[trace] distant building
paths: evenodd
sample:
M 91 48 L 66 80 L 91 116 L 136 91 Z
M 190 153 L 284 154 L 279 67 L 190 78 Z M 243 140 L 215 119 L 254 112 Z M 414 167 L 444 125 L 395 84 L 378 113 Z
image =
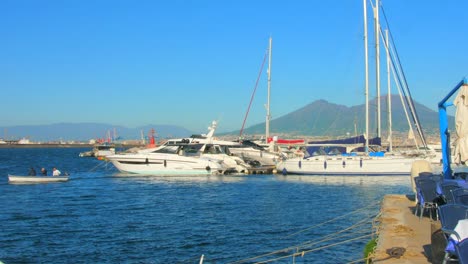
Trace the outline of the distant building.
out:
M 20 139 L 17 143 L 18 144 L 31 144 L 30 140 L 26 138 L 24 138 Z

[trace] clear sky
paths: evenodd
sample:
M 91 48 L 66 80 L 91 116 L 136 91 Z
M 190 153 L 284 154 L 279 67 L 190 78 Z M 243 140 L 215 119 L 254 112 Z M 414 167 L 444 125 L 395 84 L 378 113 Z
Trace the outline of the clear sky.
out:
M 273 37 L 271 105 L 272 119 L 277 118 L 319 99 L 350 106 L 364 103 L 363 0 L 320 1 L 316 0 L 276 1 L 231 1 L 209 0 L 188 1 L 170 0 L 165 1 L 47 0 L 0 0 L 0 85 L 1 89 L 0 126 L 47 124 L 62 122 L 99 122 L 132 127 L 150 124 L 166 124 L 179 125 L 202 134 L 213 119 L 219 120 L 219 132 L 240 129 L 268 44 L 268 37 Z M 468 73 L 468 21 L 465 15 L 468 5 L 467 0 L 412 0 L 388 0 L 382 2 L 414 99 L 435 110 L 438 102 Z M 264 69 L 246 126 L 264 122 L 267 87 L 266 69 Z M 375 59 L 372 23 L 369 26 L 369 53 L 371 62 Z M 375 95 L 375 83 L 371 80 L 371 97 Z M 381 74 L 385 75 L 384 55 Z M 369 73 L 374 76 L 373 61 Z M 385 76 L 381 85 L 386 88 Z M 373 21 L 368 7 L 369 21 Z

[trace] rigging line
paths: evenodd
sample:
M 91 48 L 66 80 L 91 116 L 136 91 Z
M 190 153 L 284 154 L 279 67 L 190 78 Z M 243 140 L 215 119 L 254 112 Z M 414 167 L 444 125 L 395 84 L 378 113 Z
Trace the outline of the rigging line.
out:
M 358 237 L 344 241 L 342 241 L 328 245 L 316 248 L 309 250 L 304 251 L 295 253 L 285 256 L 279 257 L 274 259 L 264 260 L 266 261 L 256 262 L 257 263 L 267 263 L 272 262 L 286 258 L 292 257 L 295 256 L 301 256 L 306 254 L 312 252 L 328 248 L 334 246 L 347 243 L 350 242 L 361 239 L 371 236 L 372 235 L 364 235 L 359 237 Z
M 380 6 L 390 35 L 391 43 L 393 43 L 393 50 L 388 48 L 385 41 L 383 41 L 386 47 L 390 52 L 393 58 L 395 58 L 391 60 L 392 65 L 395 69 L 396 75 L 399 83 L 402 88 L 401 90 L 403 93 L 405 98 L 405 102 L 410 109 L 411 116 L 413 120 L 416 124 L 416 129 L 424 145 L 426 144 L 425 142 L 424 135 L 420 131 L 418 125 L 419 119 L 415 116 L 414 112 L 414 106 L 411 105 L 412 101 L 411 96 L 406 79 L 404 72 L 403 72 L 401 63 L 395 44 L 388 20 L 385 11 L 381 2 L 380 1 Z M 380 28 L 379 32 L 383 40 L 384 39 L 382 30 Z M 372 0 L 369 0 L 373 9 L 376 9 L 372 2 Z M 402 83 L 400 75 L 403 76 L 403 80 L 405 85 Z M 395 67 L 395 60 L 398 65 L 400 67 Z
M 311 229 L 325 224 L 342 218 L 346 216 L 351 215 L 360 211 L 362 211 L 376 205 L 380 203 L 380 201 L 375 202 L 375 203 L 362 208 L 351 212 L 337 217 L 326 221 L 315 225 L 302 230 L 296 232 L 292 234 L 288 235 L 283 238 L 286 238 L 291 237 Z
M 409 88 L 407 83 L 402 83 L 400 75 L 404 75 L 403 70 L 401 67 L 397 68 L 392 58 L 392 60 L 391 60 L 393 76 L 399 79 L 398 80 L 397 87 L 399 83 L 402 88 L 401 89 L 401 90 L 405 96 L 404 100 L 409 109 L 410 109 L 411 117 L 413 119 L 416 130 L 421 141 L 424 146 L 427 147 L 426 141 L 423 130 L 422 130 L 421 126 L 421 122 L 419 121 L 419 117 L 414 105 L 410 92 Z M 390 46 L 388 48 L 392 57 L 393 58 L 394 58 L 398 55 L 395 54 L 395 43 L 391 43 L 393 44 L 393 50 Z M 380 34 L 383 39 L 383 33 L 381 30 Z M 406 87 L 402 85 L 404 84 L 407 86 Z M 416 148 L 417 146 L 417 142 L 415 142 L 416 144 Z M 406 89 L 407 92 L 405 92 L 405 87 Z M 408 95 L 405 94 L 408 93 Z
M 263 71 L 263 69 L 268 53 L 268 49 L 265 53 L 263 61 L 255 84 L 254 90 L 251 97 L 246 114 L 244 118 L 243 123 L 241 128 L 239 137 L 242 137 L 242 134 L 244 129 L 245 123 L 249 113 L 254 97 L 257 89 L 259 80 Z
M 414 104 L 411 104 L 412 100 L 411 95 L 406 95 L 405 87 L 409 94 L 409 88 L 403 86 L 400 75 L 403 74 L 401 69 L 397 68 L 393 60 L 391 60 L 391 68 L 395 81 L 400 92 L 402 92 L 405 98 L 401 98 L 402 102 L 403 108 L 406 104 L 409 109 L 412 118 L 417 132 L 420 139 L 424 146 L 427 146 L 425 139 L 417 113 L 415 109 Z M 394 59 L 395 55 L 396 56 L 393 48 L 389 46 L 390 53 Z M 417 149 L 419 149 L 417 141 L 415 141 Z M 410 122 L 411 129 L 413 128 Z M 394 42 L 392 47 L 394 48 Z M 381 31 L 382 36 L 383 38 L 383 34 Z M 400 98 L 402 94 L 400 93 Z M 408 113 L 405 111 L 406 115 Z
M 411 129 L 412 131 L 412 124 L 410 120 L 409 119 L 408 110 L 407 112 L 406 106 L 410 107 L 407 100 L 402 97 L 402 92 L 404 95 L 406 99 L 408 97 L 407 96 L 402 86 L 401 80 L 393 60 L 391 60 L 391 70 L 393 74 L 392 75 L 393 77 L 399 93 L 402 106 L 406 116 L 410 131 Z M 423 136 L 419 131 L 419 126 L 416 125 L 416 129 L 418 132 L 419 137 L 422 138 Z M 391 48 L 387 46 L 387 43 L 385 43 L 385 47 L 390 50 L 390 54 L 393 54 L 394 52 Z M 419 149 L 419 147 L 416 140 L 415 139 L 415 144 L 417 149 Z M 382 38 L 383 38 L 383 34 L 384 33 L 380 32 Z M 414 118 L 413 113 L 412 116 L 414 122 Z M 410 108 L 410 112 L 411 114 L 411 110 Z
M 383 8 L 382 2 L 380 2 L 380 6 L 390 35 L 391 43 L 393 43 L 393 49 L 389 49 L 392 51 L 392 55 L 395 54 L 394 57 L 399 66 L 398 69 L 394 64 L 393 67 L 397 68 L 398 78 L 401 86 L 403 87 L 402 90 L 404 94 L 406 103 L 411 110 L 410 112 L 413 120 L 415 123 L 416 129 L 421 140 L 427 150 L 427 145 L 424 133 L 421 128 L 419 116 L 415 110 L 415 108 L 411 93 L 409 89 L 405 74 L 404 74 L 398 52 L 396 49 L 395 43 L 385 11 Z M 405 85 L 401 84 L 400 74 L 402 76 Z M 371 0 L 369 0 L 373 8 L 374 6 Z M 380 28 L 380 33 L 383 39 L 382 32 Z M 393 65 L 395 62 L 391 60 Z M 405 94 L 408 93 L 408 95 Z
M 414 122 L 415 127 L 420 139 L 424 146 L 426 146 L 424 135 L 421 128 L 419 120 L 416 113 L 414 105 L 410 103 L 412 103 L 411 95 L 406 94 L 409 90 L 406 83 L 406 88 L 402 83 L 400 75 L 404 75 L 402 69 L 397 67 L 393 59 L 391 59 L 391 66 L 394 78 L 398 88 L 400 92 L 404 93 L 404 102 L 402 98 L 402 104 L 404 108 L 406 104 L 410 109 L 410 113 L 412 118 Z M 391 47 L 387 47 L 385 42 L 386 49 L 389 49 L 392 58 L 395 58 L 394 42 L 393 45 L 393 50 Z M 383 33 L 381 30 L 380 33 L 381 37 L 383 38 Z M 417 142 L 415 142 L 418 149 Z M 412 129 L 412 127 L 409 128 Z
M 393 43 L 394 52 L 396 56 L 396 59 L 401 69 L 402 69 L 401 63 L 399 57 L 398 52 L 396 48 L 392 33 L 391 32 L 389 23 L 386 16 L 385 11 L 382 4 L 381 5 L 381 9 L 389 31 L 390 35 L 391 42 Z M 405 75 L 403 71 L 401 71 L 402 73 L 403 79 L 407 88 L 409 96 L 409 102 L 414 111 L 415 108 L 414 104 L 410 90 L 408 88 L 407 80 Z M 424 133 L 421 128 L 420 134 L 421 133 L 422 134 L 422 138 L 420 139 L 424 142 L 422 142 L 427 149 L 427 144 L 425 138 Z M 419 116 L 418 116 L 417 112 L 414 113 L 415 117 L 415 122 L 417 122 L 417 124 L 420 124 Z
M 356 227 L 357 226 L 365 224 L 371 219 L 375 219 L 375 217 L 369 217 L 365 219 L 364 219 L 353 225 L 345 229 L 341 230 L 338 232 L 324 236 L 321 240 L 317 241 L 311 243 L 312 240 L 307 241 L 300 244 L 281 249 L 268 253 L 257 256 L 252 257 L 233 262 L 231 264 L 237 263 L 241 263 L 255 259 L 256 259 L 283 252 L 287 252 L 291 250 L 293 250 L 297 248 L 302 248 L 306 246 L 309 246 L 321 243 L 329 240 L 335 237 L 332 236 L 338 234 L 339 234 L 352 229 Z M 340 237 L 344 237 L 349 235 L 351 234 L 345 234 Z M 353 234 L 357 234 L 358 232 L 354 233 L 350 233 Z
M 398 88 L 400 98 L 407 121 L 410 127 L 410 131 L 412 131 L 412 127 L 411 123 L 409 119 L 408 111 L 406 108 L 407 103 L 406 103 L 404 98 L 402 96 L 402 88 L 401 88 L 399 83 L 397 82 L 395 70 L 393 66 L 393 64 L 391 68 L 395 82 L 397 85 L 397 90 Z M 419 150 L 419 147 L 415 139 L 415 144 L 417 149 Z
M 381 3 L 381 9 L 384 16 L 385 21 L 390 35 L 391 43 L 395 43 L 391 29 L 384 9 L 383 10 L 383 6 Z M 397 50 L 395 45 L 394 44 L 395 54 L 395 58 L 397 62 L 400 66 L 401 68 L 401 62 L 398 51 Z M 403 77 L 406 84 L 406 78 L 404 73 L 402 72 Z

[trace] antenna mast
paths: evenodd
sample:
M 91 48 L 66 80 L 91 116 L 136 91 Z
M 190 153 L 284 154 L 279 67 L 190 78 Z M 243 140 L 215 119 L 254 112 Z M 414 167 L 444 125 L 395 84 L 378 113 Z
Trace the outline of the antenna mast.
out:
M 266 120 L 266 135 L 265 142 L 268 142 L 268 138 L 270 137 L 270 121 L 271 117 L 270 112 L 270 101 L 271 81 L 271 72 L 272 52 L 272 38 L 270 35 L 269 42 L 269 61 L 267 73 L 268 73 L 268 85 L 267 100 L 266 111 L 267 109 Z
M 365 120 L 365 153 L 368 153 L 369 149 L 369 131 L 368 133 L 369 127 L 369 112 L 368 91 L 368 78 L 369 80 L 368 73 L 368 53 L 367 32 L 367 10 L 366 1 L 368 0 L 363 0 L 364 16 L 364 38 L 365 60 Z
M 374 8 L 375 24 L 375 39 L 376 45 L 375 43 L 376 55 L 376 84 L 377 104 L 377 137 L 381 138 L 381 112 L 380 91 L 380 36 L 379 31 L 380 33 L 379 14 L 379 0 L 376 0 L 376 4 Z
M 389 42 L 388 29 L 386 29 L 385 32 L 385 36 L 386 36 L 385 40 L 386 46 L 387 66 L 387 79 L 388 95 L 387 100 L 388 120 L 388 135 L 389 147 L 388 152 L 392 152 L 393 148 L 392 129 L 392 118 L 391 97 L 391 89 L 390 68 L 390 59 L 391 61 L 389 50 Z

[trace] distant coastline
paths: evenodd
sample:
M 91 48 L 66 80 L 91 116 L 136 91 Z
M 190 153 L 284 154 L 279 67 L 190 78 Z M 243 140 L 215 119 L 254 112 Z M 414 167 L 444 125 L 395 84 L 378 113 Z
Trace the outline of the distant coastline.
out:
M 71 144 L 65 143 L 67 144 L 55 143 L 45 143 L 43 144 L 0 144 L 0 148 L 89 148 L 94 146 L 90 144 Z
M 32 144 L 0 144 L 0 148 L 91 148 L 95 146 L 92 144 L 76 143 L 36 143 Z M 122 144 L 116 144 L 116 147 L 121 148 L 141 147 L 140 146 L 142 145 Z

